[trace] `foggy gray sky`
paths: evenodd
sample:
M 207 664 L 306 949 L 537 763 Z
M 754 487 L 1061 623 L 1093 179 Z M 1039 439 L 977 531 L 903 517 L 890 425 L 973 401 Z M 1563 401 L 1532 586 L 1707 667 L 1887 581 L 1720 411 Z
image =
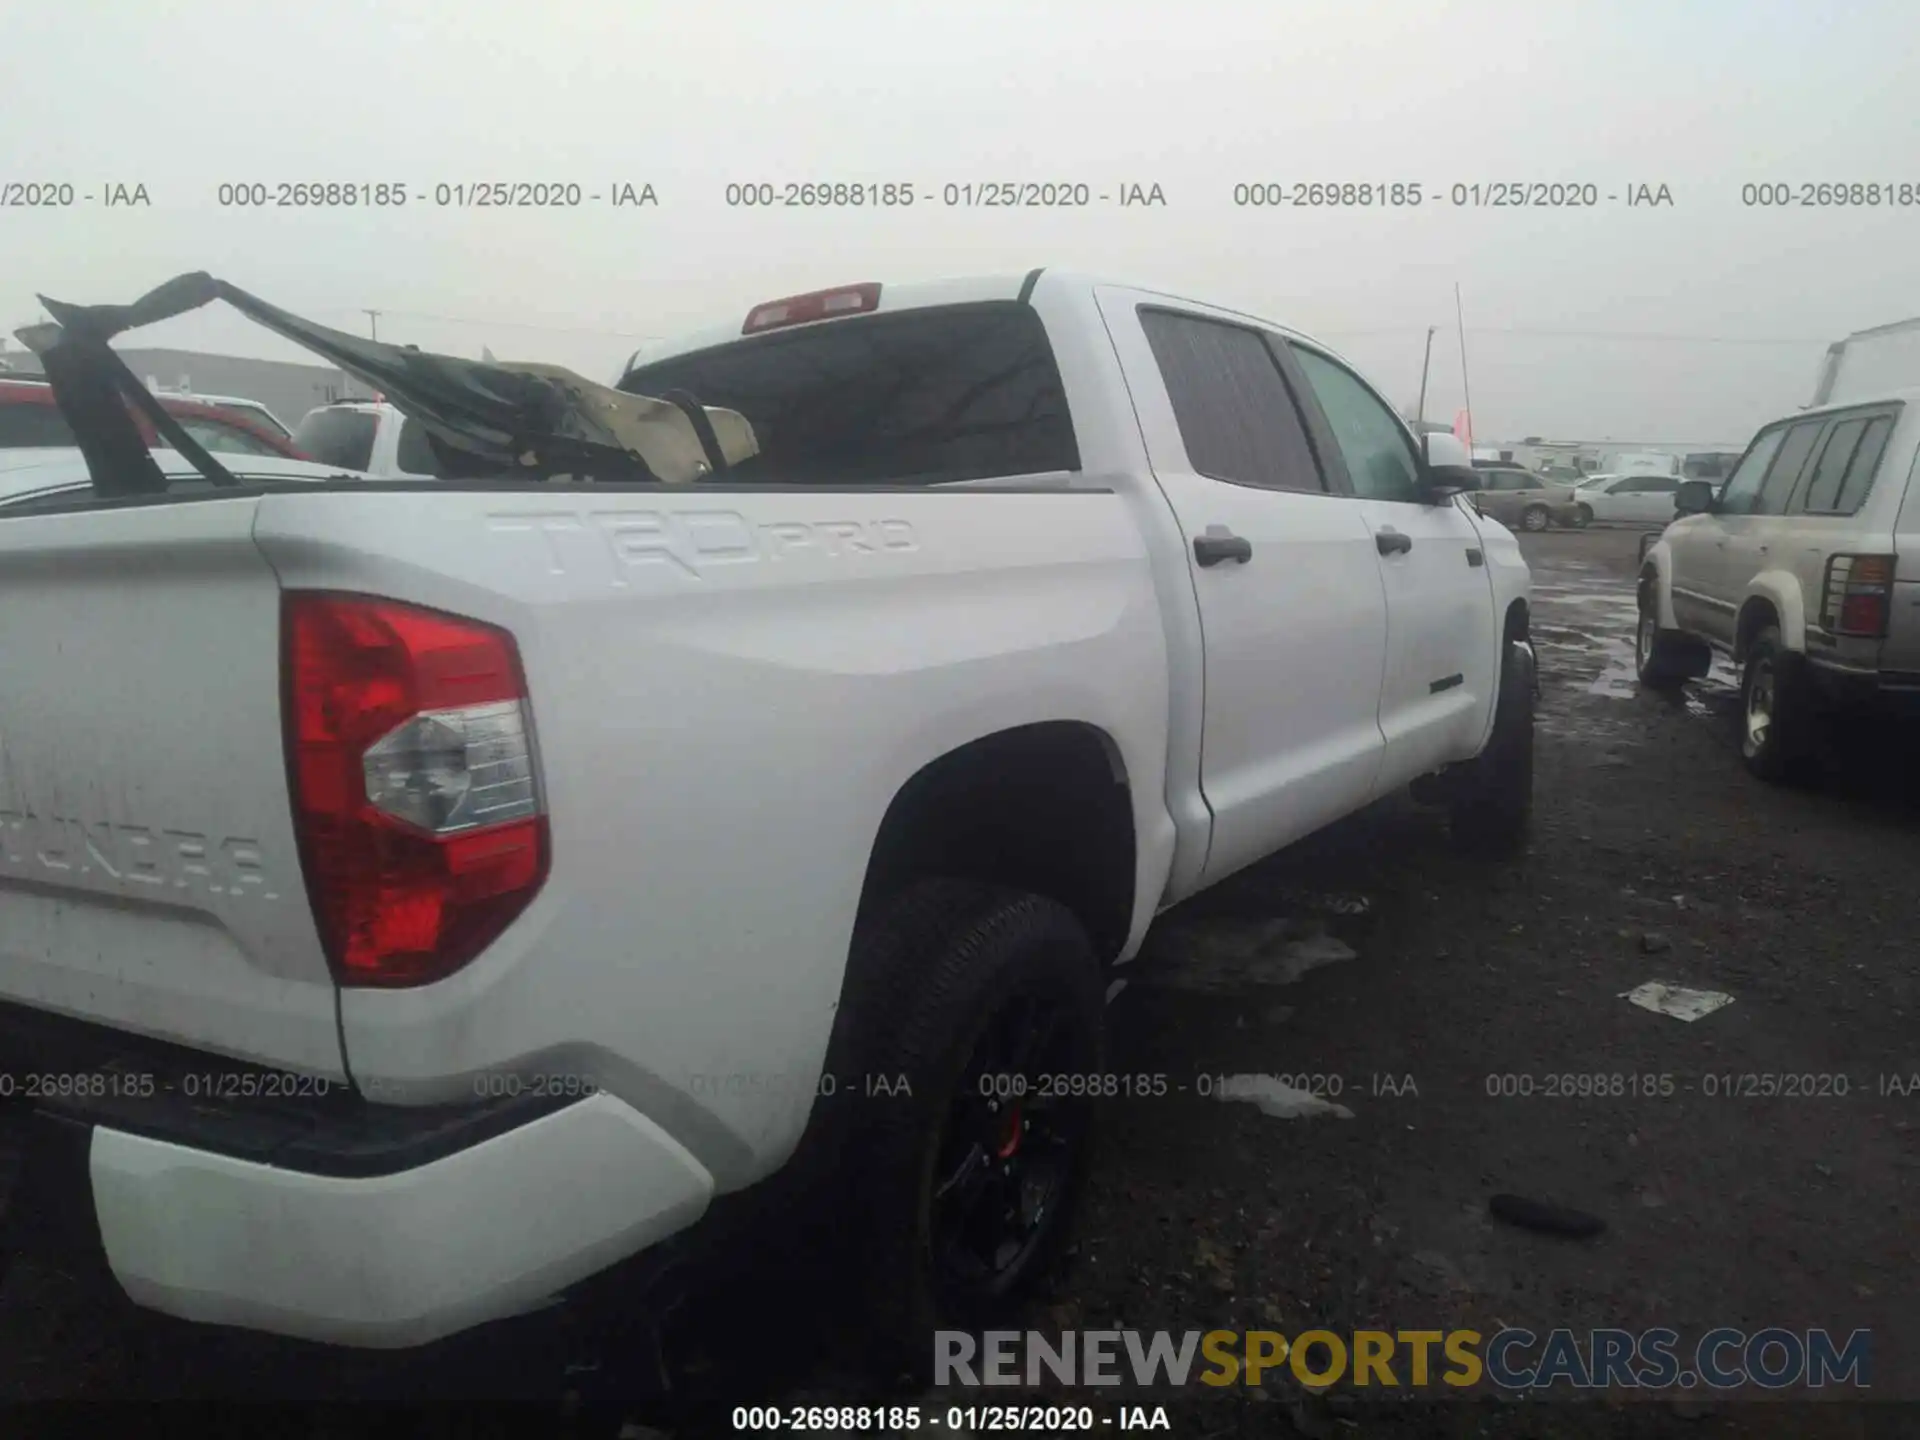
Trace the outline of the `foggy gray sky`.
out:
M 743 316 L 754 301 L 836 283 L 1069 266 L 1247 309 L 1326 338 L 1405 404 L 1416 394 L 1425 327 L 1439 325 L 1427 414 L 1450 419 L 1463 400 L 1452 285 L 1462 285 L 1477 435 L 1742 442 L 1761 419 L 1806 400 L 1824 343 L 1851 330 L 1920 314 L 1920 208 L 1748 209 L 1746 182 L 1857 181 L 1920 187 L 1920 100 L 1905 67 L 1920 21 L 1911 0 L 1615 0 L 1611 3 L 1256 3 L 1252 0 L 974 0 L 963 6 L 823 0 L 799 6 L 738 0 L 329 0 L 323 4 L 5 0 L 0 20 L 0 180 L 145 184 L 151 209 L 0 209 L 0 325 L 37 317 L 35 296 L 119 302 L 182 270 L 206 269 L 311 318 L 365 331 L 361 306 L 383 309 L 380 336 L 456 353 L 558 361 L 603 379 L 646 337 Z M 908 181 L 920 187 L 998 179 L 1161 184 L 1165 209 L 967 210 L 920 200 L 907 211 L 730 210 L 729 181 Z M 653 183 L 657 209 L 436 209 L 434 184 L 493 180 Z M 221 182 L 400 181 L 430 199 L 395 210 L 227 210 L 216 202 Z M 1428 187 L 1419 209 L 1252 210 L 1233 205 L 1237 181 L 1411 181 Z M 1506 180 L 1595 182 L 1599 210 L 1457 209 L 1436 203 L 1435 186 Z M 157 325 L 125 343 L 303 358 L 227 311 Z M 1603 199 L 1639 183 L 1670 186 L 1674 206 L 1635 210 Z

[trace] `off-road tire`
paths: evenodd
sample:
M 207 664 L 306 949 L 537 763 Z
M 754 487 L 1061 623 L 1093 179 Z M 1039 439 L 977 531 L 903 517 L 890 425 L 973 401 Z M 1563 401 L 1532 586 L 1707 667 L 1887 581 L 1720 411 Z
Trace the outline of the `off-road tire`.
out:
M 1492 733 L 1481 755 L 1473 761 L 1450 811 L 1450 828 L 1456 843 L 1470 852 L 1486 858 L 1509 859 L 1523 852 L 1530 828 L 1533 790 L 1535 658 L 1529 643 L 1509 639 L 1504 650 Z
M 1796 779 L 1803 775 L 1811 750 L 1811 694 L 1803 657 L 1786 650 L 1778 627 L 1770 625 L 1762 629 L 1749 644 L 1743 668 L 1737 721 L 1743 762 L 1754 776 L 1775 784 Z M 1766 711 L 1764 727 L 1756 734 L 1756 708 Z M 1761 687 L 1770 687 L 1770 695 L 1761 700 Z
M 938 1275 L 932 1253 L 934 1171 L 956 1093 L 988 1021 L 1015 997 L 1040 996 L 1060 1005 L 1071 1055 L 1060 1068 L 1090 1077 L 1102 1073 L 1105 1044 L 1103 975 L 1085 929 L 1067 907 L 1044 897 L 966 881 L 938 880 L 915 883 L 884 903 L 856 930 L 847 997 L 860 1015 L 862 1068 L 897 1091 L 902 1076 L 911 1092 L 862 1099 L 850 1142 L 847 1182 L 855 1201 L 850 1217 L 859 1227 L 860 1268 L 869 1327 L 882 1362 L 923 1382 L 931 1373 L 935 1330 L 978 1331 L 1005 1317 L 1057 1260 L 1086 1170 L 1094 1106 L 1090 1100 L 1063 1110 L 1077 1130 L 1066 1179 L 1037 1229 L 1033 1247 L 1009 1281 L 987 1293 L 957 1292 Z M 864 1083 L 858 1077 L 842 1076 L 840 1085 Z
M 1657 614 L 1643 609 L 1636 623 L 1635 646 L 1636 675 L 1641 686 L 1652 691 L 1668 693 L 1678 690 L 1685 682 L 1704 673 L 1711 659 L 1702 642 L 1683 632 L 1659 628 Z

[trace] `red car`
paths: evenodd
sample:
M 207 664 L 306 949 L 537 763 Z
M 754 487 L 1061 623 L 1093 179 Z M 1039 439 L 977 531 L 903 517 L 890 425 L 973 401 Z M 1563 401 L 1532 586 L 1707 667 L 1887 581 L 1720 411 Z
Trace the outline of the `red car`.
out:
M 286 440 L 246 416 L 219 407 L 169 396 L 155 397 L 192 437 L 210 452 L 271 455 L 300 459 L 309 458 Z M 75 446 L 76 442 L 68 423 L 57 407 L 50 386 L 44 382 L 19 379 L 0 379 L 0 450 Z M 150 448 L 167 448 L 147 417 L 135 410 L 135 419 Z

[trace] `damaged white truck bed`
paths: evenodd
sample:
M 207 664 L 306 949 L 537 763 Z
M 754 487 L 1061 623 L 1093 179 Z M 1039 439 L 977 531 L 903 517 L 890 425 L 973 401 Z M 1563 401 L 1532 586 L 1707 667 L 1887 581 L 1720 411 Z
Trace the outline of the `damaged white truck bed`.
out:
M 38 1127 L 8 1219 L 9 1243 L 88 1246 L 136 1302 L 189 1318 L 361 1346 L 409 1346 L 528 1308 L 696 1224 L 716 1194 L 746 1190 L 819 1152 L 825 1199 L 860 1245 L 873 1312 L 902 1339 L 986 1317 L 1036 1271 L 1064 1233 L 1101 1066 L 1103 970 L 1132 956 L 1157 911 L 1404 784 L 1434 773 L 1463 842 L 1511 850 L 1525 833 L 1532 775 L 1528 573 L 1510 533 L 1456 502 L 1473 475 L 1435 464 L 1376 391 L 1326 348 L 1269 322 L 1179 298 L 1048 271 L 1022 277 L 821 292 L 653 354 L 620 388 L 739 413 L 755 434 L 690 486 L 620 478 L 491 431 L 443 396 L 427 408 L 446 451 L 527 448 L 524 468 L 416 483 L 250 481 L 123 492 L 95 444 L 95 489 L 0 519 L 0 1062 Z M 108 322 L 55 311 L 72 336 Z M 369 375 L 391 349 L 355 342 Z

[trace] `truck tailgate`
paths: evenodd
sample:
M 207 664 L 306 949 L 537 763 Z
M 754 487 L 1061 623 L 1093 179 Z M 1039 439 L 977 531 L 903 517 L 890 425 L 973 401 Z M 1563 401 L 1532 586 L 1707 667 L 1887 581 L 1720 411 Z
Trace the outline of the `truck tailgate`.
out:
M 334 986 L 309 907 L 293 831 L 282 736 L 279 581 L 251 538 L 257 498 L 245 496 L 0 518 L 0 999 L 293 1071 L 343 1078 Z

